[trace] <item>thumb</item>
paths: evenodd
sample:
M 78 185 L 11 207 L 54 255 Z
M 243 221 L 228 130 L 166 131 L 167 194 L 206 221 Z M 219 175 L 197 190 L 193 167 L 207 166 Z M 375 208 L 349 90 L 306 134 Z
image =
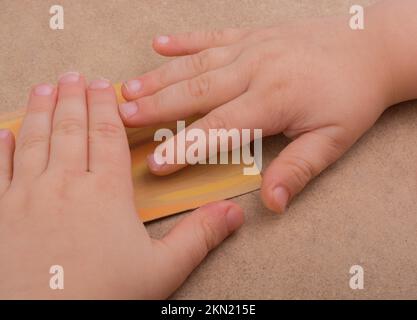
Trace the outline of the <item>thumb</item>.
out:
M 290 200 L 305 187 L 307 183 L 340 157 L 349 146 L 343 139 L 334 138 L 340 135 L 335 128 L 325 128 L 306 133 L 299 137 L 288 145 L 272 162 L 265 172 L 263 178 L 261 190 L 261 195 L 264 203 L 269 209 L 280 213 L 284 212 Z
M 158 271 L 158 281 L 161 286 L 161 296 L 166 297 L 173 293 L 186 279 L 193 270 L 199 265 L 209 252 L 216 247 L 226 238 L 243 224 L 244 218 L 242 209 L 237 205 L 230 201 L 222 201 L 203 206 L 190 215 L 186 217 L 175 226 L 163 239 L 155 241 Z

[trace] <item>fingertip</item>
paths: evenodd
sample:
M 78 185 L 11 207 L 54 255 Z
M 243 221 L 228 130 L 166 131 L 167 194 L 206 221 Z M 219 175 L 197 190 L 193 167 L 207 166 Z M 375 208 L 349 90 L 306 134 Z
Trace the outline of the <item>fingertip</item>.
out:
M 137 99 L 141 96 L 143 85 L 143 81 L 139 79 L 133 79 L 124 82 L 121 88 L 121 91 L 123 96 L 127 101 L 131 101 L 132 100 Z
M 147 155 L 146 159 L 149 171 L 153 174 L 159 176 L 165 176 L 174 173 L 187 166 L 187 164 L 172 164 L 166 163 L 163 159 L 158 156 L 156 152 L 155 153 L 149 154 Z M 159 160 L 156 159 L 159 158 Z
M 126 85 L 126 82 L 124 82 L 121 87 L 121 93 L 124 99 L 128 102 L 135 99 L 136 98 L 132 96 L 128 89 Z
M 154 167 L 153 164 L 149 164 L 149 161 L 148 164 L 148 168 L 151 173 L 157 176 L 166 176 L 174 173 L 187 166 L 184 164 L 185 165 L 171 164 L 173 165 L 167 164 L 163 165 L 160 167 Z
M 97 106 L 111 105 L 111 106 L 116 108 L 117 104 L 117 100 L 116 93 L 112 85 L 110 80 L 101 78 L 90 81 L 88 85 L 87 90 L 87 99 L 89 106 L 89 108 Z
M 157 46 L 164 47 L 171 44 L 172 40 L 171 36 L 165 35 L 157 35 L 153 40 L 153 44 Z
M 212 216 L 216 216 L 220 219 L 225 219 L 227 227 L 228 233 L 231 234 L 242 226 L 244 222 L 244 217 L 243 210 L 240 206 L 233 202 L 228 200 L 223 200 L 225 201 L 220 201 L 207 204 L 201 207 L 200 210 Z
M 54 107 L 55 105 L 57 94 L 57 87 L 47 83 L 43 83 L 32 86 L 31 92 L 30 92 L 27 104 L 27 111 L 34 110 L 39 108 L 42 110 L 46 108 L 49 109 Z
M 165 55 L 168 51 L 169 53 L 169 49 L 172 43 L 172 38 L 171 36 L 163 35 L 157 35 L 159 36 L 155 36 L 153 39 L 152 45 L 155 51 L 163 55 Z
M 123 83 L 120 88 L 122 97 L 127 101 L 128 101 L 132 100 L 130 96 L 129 92 L 125 85 L 125 83 Z
M 73 71 L 69 71 L 61 75 L 58 79 L 58 83 L 61 85 L 71 84 L 75 84 L 80 82 L 84 83 L 85 82 L 85 78 L 78 72 Z
M 290 197 L 290 193 L 289 193 L 287 188 L 281 185 L 275 185 L 271 186 L 262 186 L 261 191 L 261 197 L 266 207 L 272 211 L 279 213 L 285 213 L 287 208 Z
M 38 84 L 34 86 L 33 86 L 31 91 L 33 96 L 52 96 L 56 88 L 52 85 L 47 83 L 41 83 L 43 84 Z
M 84 93 L 85 96 L 86 85 L 86 81 L 84 76 L 77 72 L 71 72 L 73 71 L 65 73 L 58 78 L 58 84 L 57 88 L 58 96 L 58 100 L 65 99 L 72 96 L 78 96 Z
M 162 170 L 163 164 L 159 164 L 155 159 L 155 156 L 153 152 L 152 154 L 148 154 L 146 158 L 148 167 L 151 172 L 156 175 L 162 175 Z
M 241 227 L 244 223 L 244 216 L 242 208 L 236 204 L 232 202 L 231 201 L 231 205 L 227 211 L 226 216 L 226 220 L 229 232 L 231 233 L 235 231 Z
M 119 104 L 119 110 L 121 117 L 125 123 L 125 124 L 130 125 L 132 125 L 132 119 L 138 112 L 138 104 L 134 101 L 130 101 L 128 102 L 127 102 Z
M 12 132 L 8 129 L 0 129 L 0 141 L 8 145 L 13 142 L 13 137 L 14 137 Z
M 102 78 L 103 79 L 98 79 L 92 80 L 89 84 L 88 89 L 91 90 L 104 90 L 110 88 L 111 88 L 111 84 L 109 80 Z
M 159 35 L 154 38 L 152 43 L 153 48 L 158 54 L 169 57 L 176 56 L 180 56 L 190 54 L 181 44 L 181 38 L 179 35 L 175 36 L 171 35 Z

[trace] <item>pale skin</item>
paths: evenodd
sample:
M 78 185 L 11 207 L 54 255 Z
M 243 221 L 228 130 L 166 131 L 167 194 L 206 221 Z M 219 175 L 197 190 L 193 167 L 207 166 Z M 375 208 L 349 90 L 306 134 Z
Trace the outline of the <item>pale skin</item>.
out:
M 174 292 L 209 252 L 243 223 L 243 212 L 235 203 L 224 201 L 204 206 L 182 220 L 162 239 L 151 239 L 137 214 L 134 206 L 129 148 L 125 131 L 118 112 L 114 89 L 107 80 L 92 81 L 87 89 L 84 77 L 74 73 L 68 73 L 61 78 L 57 87 L 45 84 L 35 86 L 30 94 L 26 116 L 15 146 L 13 135 L 7 129 L 0 132 L 0 299 L 25 298 L 71 298 L 133 298 L 137 299 L 166 298 Z M 52 265 L 61 265 L 64 270 L 64 290 L 51 290 L 49 283 L 52 276 L 49 272 Z
M 94 81 L 87 86 L 83 77 L 72 73 L 61 78 L 57 87 L 49 85 L 35 85 L 30 95 L 27 114 L 15 147 L 14 137 L 7 129 L 0 132 L 0 298 L 166 298 L 180 285 L 209 252 L 243 223 L 242 209 L 231 202 L 226 201 L 206 206 L 187 216 L 163 239 L 151 239 L 137 216 L 133 201 L 128 143 L 119 114 L 113 89 L 106 80 Z M 156 51 L 167 56 L 180 56 L 157 69 L 126 83 L 122 92 L 131 103 L 118 106 L 125 125 L 142 126 L 181 118 L 197 113 L 205 116 L 192 126 L 202 128 L 262 128 L 266 136 L 282 132 L 294 140 L 278 156 L 263 174 L 262 197 L 266 205 L 274 211 L 282 212 L 291 200 L 315 176 L 340 157 L 378 118 L 385 109 L 396 102 L 417 98 L 417 41 L 410 41 L 417 32 L 417 2 L 413 0 L 385 1 L 366 10 L 366 30 L 354 32 L 348 28 L 348 17 L 325 18 L 255 30 L 228 30 L 221 32 L 205 32 L 157 37 L 154 43 Z M 49 268 L 53 265 L 63 265 L 65 272 L 65 290 L 49 289 Z M 151 171 L 163 175 L 179 170 L 181 166 L 156 166 L 150 157 Z
M 417 97 L 417 44 L 412 40 L 417 32 L 417 2 L 412 0 L 398 1 L 384 1 L 365 9 L 365 30 L 355 31 L 349 27 L 350 16 L 323 18 L 258 29 L 230 29 L 213 32 L 200 32 L 156 37 L 153 46 L 157 53 L 167 56 L 181 56 L 148 73 L 126 82 L 122 92 L 129 102 L 119 106 L 125 124 L 132 127 L 149 125 L 161 122 L 185 118 L 192 115 L 199 115 L 203 117 L 189 127 L 207 130 L 211 128 L 263 129 L 264 136 L 282 133 L 293 140 L 276 158 L 263 173 L 262 198 L 266 206 L 275 212 L 283 212 L 293 197 L 303 189 L 308 182 L 343 155 L 375 122 L 385 109 L 396 103 Z M 151 154 L 148 159 L 149 167 L 155 174 L 165 175 L 181 169 L 184 165 L 169 164 L 159 165 Z

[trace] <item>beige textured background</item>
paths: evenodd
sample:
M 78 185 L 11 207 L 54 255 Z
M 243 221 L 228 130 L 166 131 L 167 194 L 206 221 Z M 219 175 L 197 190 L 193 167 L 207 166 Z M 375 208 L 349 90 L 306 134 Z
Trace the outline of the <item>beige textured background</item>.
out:
M 338 162 L 320 176 L 299 195 L 285 215 L 276 216 L 264 209 L 257 192 L 240 197 L 236 201 L 246 209 L 246 225 L 208 257 L 173 298 L 265 298 L 269 299 L 288 298 L 417 298 L 417 103 L 409 103 L 388 110 L 374 127 Z M 79 70 L 90 78 L 102 76 L 118 82 L 140 74 L 157 66 L 165 60 L 153 53 L 150 44 L 155 34 L 232 26 L 263 26 L 288 19 L 348 12 L 349 5 L 356 3 L 367 4 L 375 1 L 321 0 L 122 0 L 76 0 L 66 1 L 0 0 L 0 112 L 11 111 L 24 104 L 29 86 L 42 81 L 55 81 L 57 75 L 68 70 Z M 49 29 L 49 6 L 60 3 L 65 8 L 65 31 L 53 31 Z M 355 292 L 349 288 L 349 267 L 355 264 L 361 264 L 365 270 L 365 290 Z M 287 143 L 282 137 L 271 137 L 264 144 L 264 158 L 267 163 Z M 148 225 L 152 236 L 160 236 L 172 226 L 178 216 Z

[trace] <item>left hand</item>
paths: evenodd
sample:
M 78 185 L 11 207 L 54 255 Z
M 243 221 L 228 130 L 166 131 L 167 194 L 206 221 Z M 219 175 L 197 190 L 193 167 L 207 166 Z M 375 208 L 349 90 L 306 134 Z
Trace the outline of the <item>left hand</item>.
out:
M 206 115 L 188 128 L 198 128 L 206 132 L 210 129 L 262 129 L 264 136 L 282 133 L 294 140 L 280 154 L 263 173 L 262 197 L 267 207 L 278 212 L 284 211 L 289 202 L 308 182 L 340 157 L 377 119 L 393 101 L 389 65 L 381 54 L 385 51 L 376 31 L 380 21 L 368 19 L 366 30 L 357 33 L 348 27 L 348 17 L 334 17 L 255 30 L 231 29 L 220 32 L 200 32 L 159 37 L 154 42 L 154 47 L 158 53 L 169 56 L 184 56 L 175 59 L 155 70 L 127 82 L 123 88 L 125 99 L 134 101 L 119 106 L 125 124 L 129 126 L 142 126 L 184 118 L 197 114 Z M 165 175 L 180 169 L 185 165 L 172 164 L 158 165 L 150 157 L 149 165 L 154 174 Z

